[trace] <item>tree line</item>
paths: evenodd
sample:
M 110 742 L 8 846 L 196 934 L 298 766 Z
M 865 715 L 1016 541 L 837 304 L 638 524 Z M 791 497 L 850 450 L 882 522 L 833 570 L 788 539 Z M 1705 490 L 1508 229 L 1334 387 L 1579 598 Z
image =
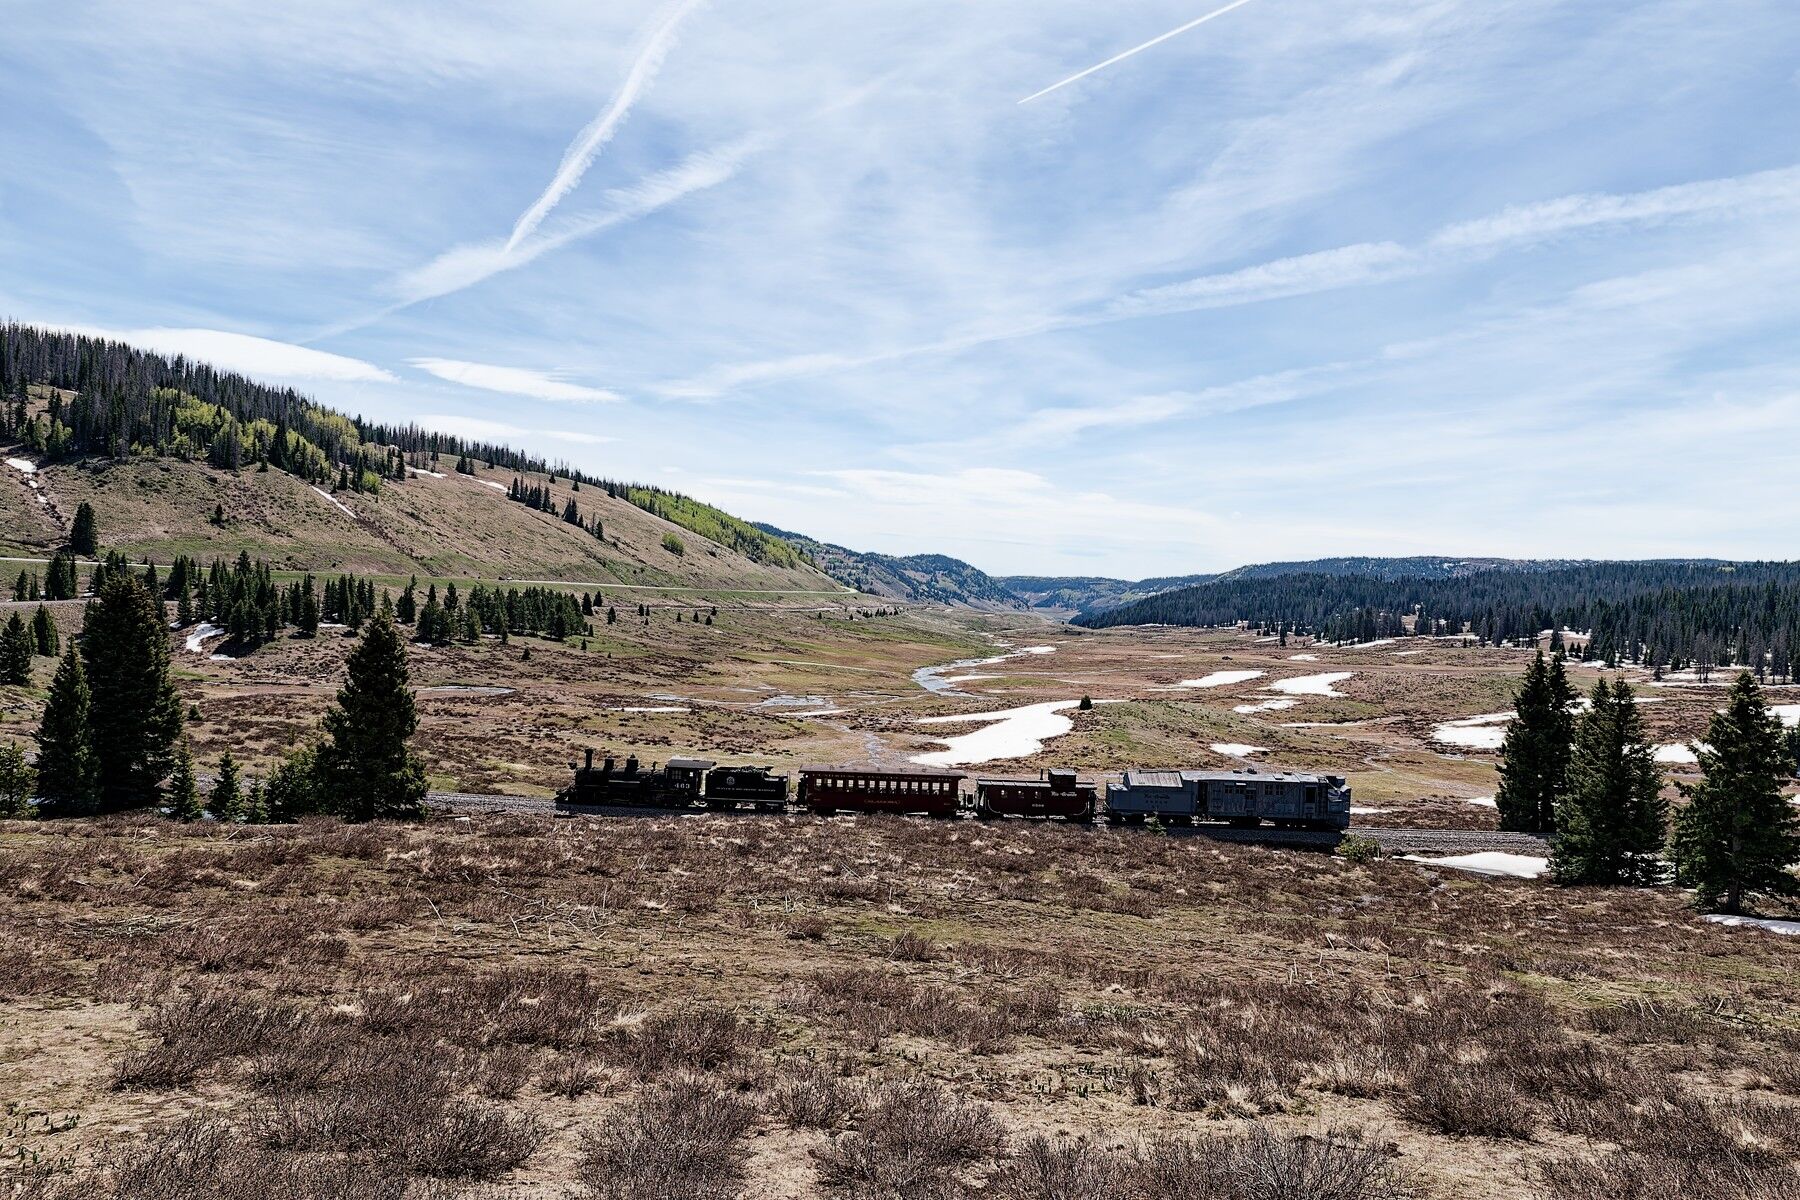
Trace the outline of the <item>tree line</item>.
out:
M 35 766 L 15 744 L 0 748 L 0 815 L 71 816 L 162 806 L 176 819 L 195 820 L 209 811 L 216 820 L 269 821 L 325 812 L 356 820 L 421 815 L 426 791 L 423 764 L 409 746 L 418 722 L 402 640 L 391 618 L 383 614 L 368 622 L 346 665 L 346 681 L 311 741 L 282 761 L 266 780 L 246 780 L 229 752 L 222 755 L 210 795 L 202 800 L 185 724 L 186 716 L 173 683 L 163 603 L 142 575 L 130 569 L 106 569 L 85 611 L 83 631 L 63 649 L 37 731 Z
M 1711 718 L 1704 742 L 1696 746 L 1702 781 L 1679 787 L 1685 802 L 1671 817 L 1659 770 L 1633 689 L 1622 679 L 1598 681 L 1582 706 L 1568 681 L 1561 657 L 1539 653 L 1526 672 L 1501 750 L 1500 786 L 1495 799 L 1502 829 L 1549 834 L 1553 877 L 1566 884 L 1648 886 L 1672 877 L 1679 885 L 1693 888 L 1701 908 L 1737 913 L 1752 896 L 1800 896 L 1800 814 L 1782 792 L 1798 768 L 1796 739 L 1769 710 L 1754 675 L 1743 670 L 1733 683 L 1725 707 Z
M 800 551 L 753 526 L 690 497 L 648 486 L 606 479 L 499 444 L 473 441 L 407 424 L 378 424 L 332 411 L 290 388 L 275 388 L 182 356 L 164 356 L 105 339 L 13 323 L 0 324 L 0 438 L 14 438 L 53 461 L 93 454 L 122 460 L 133 455 L 175 456 L 236 470 L 247 465 L 288 471 L 314 485 L 374 492 L 384 479 L 404 479 L 407 468 L 435 470 L 445 456 L 455 460 L 455 470 L 473 475 L 476 462 L 521 475 L 535 473 L 595 488 L 763 562 L 794 568 L 808 561 Z M 33 413 L 27 397 L 31 384 L 56 389 L 42 413 Z M 602 537 L 598 521 L 582 522 L 577 510 L 564 505 L 562 518 Z M 559 510 L 547 500 L 535 506 L 556 514 Z
M 1486 644 L 1534 644 L 1545 629 L 1588 632 L 1583 653 L 1594 660 L 1678 669 L 1734 666 L 1749 669 L 1761 679 L 1800 676 L 1800 562 L 1729 563 L 1654 561 L 1584 564 L 1548 571 L 1486 570 L 1448 578 L 1383 578 L 1310 572 L 1222 579 L 1153 596 L 1113 610 L 1080 615 L 1074 623 L 1092 628 L 1151 623 L 1206 626 L 1239 624 L 1345 643 L 1414 634 L 1464 637 Z

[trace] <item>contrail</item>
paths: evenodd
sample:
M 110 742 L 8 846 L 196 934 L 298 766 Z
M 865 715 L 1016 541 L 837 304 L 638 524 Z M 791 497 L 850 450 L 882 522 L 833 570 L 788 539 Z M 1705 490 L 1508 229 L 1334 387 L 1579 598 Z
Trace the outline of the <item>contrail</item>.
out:
M 1234 0 L 1220 8 L 1060 81 L 1020 100 L 1018 104 L 1023 105 L 1104 69 L 1225 14 L 1250 2 L 1250 0 Z
M 530 235 L 567 193 L 574 188 L 599 152 L 612 137 L 644 89 L 654 78 L 673 44 L 678 28 L 686 15 L 705 0 L 680 0 L 653 30 L 634 61 L 622 85 L 609 106 L 577 136 L 566 152 L 552 180 L 540 196 L 517 221 L 506 245 L 508 251 L 515 249 L 524 237 Z

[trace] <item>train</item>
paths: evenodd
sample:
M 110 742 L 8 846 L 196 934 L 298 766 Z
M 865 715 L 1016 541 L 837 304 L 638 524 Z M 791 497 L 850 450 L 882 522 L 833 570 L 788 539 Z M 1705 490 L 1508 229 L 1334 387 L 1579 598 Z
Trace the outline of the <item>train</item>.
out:
M 980 820 L 1015 818 L 1129 824 L 1261 826 L 1342 831 L 1350 824 L 1351 791 L 1344 776 L 1251 768 L 1228 771 L 1186 770 L 1125 771 L 1120 781 L 1104 785 L 1082 778 L 1071 768 L 1052 768 L 1032 777 L 977 776 L 966 793 L 967 772 L 947 768 L 864 765 L 810 765 L 797 769 L 797 779 L 762 766 L 722 765 L 706 759 L 679 756 L 645 768 L 634 755 L 622 761 L 607 756 L 596 767 L 594 750 L 588 750 L 583 764 L 571 764 L 573 782 L 554 797 L 557 812 L 567 814 L 612 807 L 689 810 L 784 812 L 796 808 L 827 817 L 843 812 L 912 815 L 945 819 L 968 815 Z

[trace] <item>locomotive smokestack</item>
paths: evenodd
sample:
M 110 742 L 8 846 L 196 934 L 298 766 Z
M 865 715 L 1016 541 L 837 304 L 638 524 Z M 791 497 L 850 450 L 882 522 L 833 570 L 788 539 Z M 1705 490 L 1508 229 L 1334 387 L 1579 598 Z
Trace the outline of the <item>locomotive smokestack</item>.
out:
M 593 769 L 594 751 L 591 747 L 586 749 L 585 760 L 585 768 L 590 771 Z

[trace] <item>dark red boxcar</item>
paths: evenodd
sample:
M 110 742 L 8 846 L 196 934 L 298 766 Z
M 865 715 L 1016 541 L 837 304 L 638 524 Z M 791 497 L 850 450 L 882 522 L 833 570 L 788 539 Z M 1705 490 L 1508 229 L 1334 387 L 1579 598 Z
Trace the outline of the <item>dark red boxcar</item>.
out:
M 978 779 L 976 783 L 976 815 L 980 818 L 1008 816 L 1056 818 L 1080 822 L 1093 821 L 1097 805 L 1097 785 L 1079 780 L 1074 770 L 1053 769 L 1036 779 Z
M 960 782 L 966 777 L 963 772 L 926 768 L 902 768 L 809 766 L 801 768 L 797 802 L 824 816 L 840 811 L 878 812 L 953 817 L 960 808 Z

